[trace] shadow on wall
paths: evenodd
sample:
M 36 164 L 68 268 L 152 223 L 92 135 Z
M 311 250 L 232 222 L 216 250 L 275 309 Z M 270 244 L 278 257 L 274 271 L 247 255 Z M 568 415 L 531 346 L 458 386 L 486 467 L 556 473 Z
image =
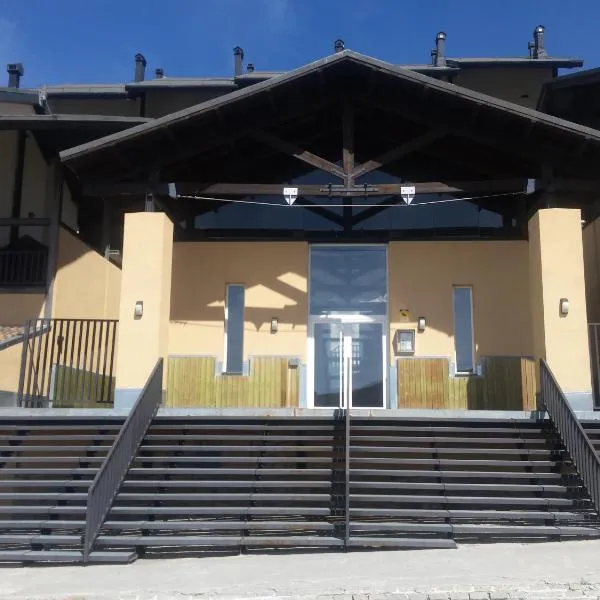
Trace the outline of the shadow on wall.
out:
M 508 241 L 396 242 L 390 244 L 389 259 L 389 305 L 392 334 L 395 329 L 416 329 L 418 316 L 426 317 L 426 330 L 416 335 L 416 356 L 427 357 L 444 356 L 451 357 L 455 355 L 454 336 L 453 286 L 468 286 L 472 287 L 473 332 L 477 362 L 484 356 L 528 356 L 533 354 L 532 328 L 529 289 L 528 243 L 524 241 Z M 402 309 L 408 310 L 408 317 L 402 317 Z
M 84 243 L 77 235 L 63 226 L 60 231 L 56 281 L 55 279 L 52 313 L 52 318 L 83 319 L 118 319 L 121 282 L 121 269 Z
M 226 285 L 238 283 L 245 286 L 245 328 L 255 332 L 270 331 L 271 318 L 279 319 L 280 331 L 291 330 L 301 327 L 305 332 L 308 309 L 307 288 L 308 266 L 308 246 L 303 243 L 218 243 L 178 243 L 174 244 L 171 304 L 171 322 L 201 322 L 206 326 L 213 322 L 217 328 L 223 328 Z

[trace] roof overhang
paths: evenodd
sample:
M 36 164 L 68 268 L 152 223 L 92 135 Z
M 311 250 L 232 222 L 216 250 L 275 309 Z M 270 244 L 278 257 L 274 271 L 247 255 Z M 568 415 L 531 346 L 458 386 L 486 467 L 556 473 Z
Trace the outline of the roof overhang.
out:
M 517 57 L 513 58 L 500 57 L 496 58 L 447 58 L 447 64 L 461 69 L 466 68 L 522 68 L 545 69 L 574 68 L 578 68 L 583 66 L 583 60 L 576 58 L 556 58 L 554 57 L 538 59 Z
M 152 164 L 154 169 L 162 162 L 173 161 L 169 151 L 181 137 L 193 135 L 195 139 L 207 143 L 206 137 L 219 126 L 224 135 L 243 135 L 245 127 L 273 117 L 274 96 L 288 101 L 305 102 L 309 111 L 311 102 L 317 102 L 323 87 L 338 94 L 339 100 L 358 97 L 374 104 L 385 103 L 388 110 L 412 112 L 420 119 L 463 135 L 475 135 L 493 142 L 501 138 L 504 146 L 518 153 L 525 142 L 538 137 L 540 154 L 555 152 L 555 160 L 565 160 L 577 149 L 580 159 L 600 160 L 600 131 L 570 122 L 410 70 L 350 51 L 346 50 L 297 69 L 197 105 L 66 150 L 61 153 L 61 160 L 75 172 L 84 177 L 89 169 L 96 170 L 99 165 L 104 172 L 143 167 L 142 163 Z M 367 89 L 371 84 L 377 87 L 377 91 Z M 509 131 L 515 132 L 515 137 L 506 136 Z
M 143 123 L 148 123 L 150 119 L 135 117 L 129 117 L 94 115 L 57 114 L 53 115 L 0 115 L 0 131 L 31 131 L 36 137 L 46 156 L 55 156 L 63 149 L 95 139 Z

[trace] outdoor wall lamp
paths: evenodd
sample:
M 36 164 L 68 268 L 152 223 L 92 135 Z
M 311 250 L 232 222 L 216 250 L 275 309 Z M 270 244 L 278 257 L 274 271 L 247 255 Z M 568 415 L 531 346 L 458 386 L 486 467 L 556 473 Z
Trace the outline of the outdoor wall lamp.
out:
M 134 309 L 134 318 L 138 320 L 142 318 L 143 314 L 143 301 L 136 301 Z
M 569 300 L 566 298 L 561 298 L 560 300 L 559 307 L 559 311 L 561 316 L 567 316 L 569 312 L 570 307 Z
M 272 318 L 271 321 L 270 328 L 270 332 L 273 334 L 277 333 L 279 324 L 278 319 L 279 318 Z
M 424 317 L 418 317 L 417 324 L 417 331 L 421 333 L 425 331 L 426 325 L 426 318 Z

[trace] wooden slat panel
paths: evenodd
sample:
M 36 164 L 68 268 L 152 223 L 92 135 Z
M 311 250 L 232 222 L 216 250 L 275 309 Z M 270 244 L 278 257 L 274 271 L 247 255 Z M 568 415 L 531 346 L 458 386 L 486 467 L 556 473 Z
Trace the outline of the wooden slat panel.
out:
M 216 361 L 215 357 L 170 357 L 168 362 L 167 393 L 166 407 L 205 408 L 263 408 L 297 407 L 299 400 L 299 374 L 297 368 L 289 369 L 287 357 L 254 357 L 250 363 L 250 372 L 249 376 L 225 375 L 215 375 Z
M 485 357 L 483 376 L 474 375 L 449 378 L 448 374 L 449 360 L 445 359 L 420 358 L 398 359 L 398 379 L 397 383 L 399 403 L 399 408 L 421 408 L 465 410 L 535 410 L 536 373 L 535 362 L 530 359 L 519 357 Z
M 397 363 L 398 381 L 398 404 L 400 408 L 446 408 L 449 393 L 448 386 L 448 359 L 442 358 L 400 358 Z
M 534 360 L 527 358 L 521 358 L 521 373 L 523 397 L 523 410 L 537 410 L 537 401 L 536 397 L 537 383 L 536 378 L 537 372 L 536 363 Z

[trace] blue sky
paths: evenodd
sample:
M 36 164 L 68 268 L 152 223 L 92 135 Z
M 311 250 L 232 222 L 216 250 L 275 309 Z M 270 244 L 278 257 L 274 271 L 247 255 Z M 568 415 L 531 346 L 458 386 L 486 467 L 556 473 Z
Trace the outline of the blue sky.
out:
M 45 84 L 128 81 L 133 77 L 133 55 L 140 51 L 147 57 L 150 73 L 160 66 L 171 76 L 232 75 L 232 49 L 237 44 L 244 48 L 247 62 L 255 63 L 257 70 L 281 70 L 293 68 L 332 52 L 333 41 L 340 36 L 351 49 L 397 63 L 428 63 L 435 33 L 443 29 L 448 35 L 448 56 L 524 56 L 535 25 L 542 24 L 547 28 L 547 49 L 552 55 L 584 57 L 586 68 L 600 66 L 600 2 L 596 0 L 355 0 L 0 0 L 0 84 L 5 85 L 4 63 L 22 61 L 26 70 L 23 86 Z

